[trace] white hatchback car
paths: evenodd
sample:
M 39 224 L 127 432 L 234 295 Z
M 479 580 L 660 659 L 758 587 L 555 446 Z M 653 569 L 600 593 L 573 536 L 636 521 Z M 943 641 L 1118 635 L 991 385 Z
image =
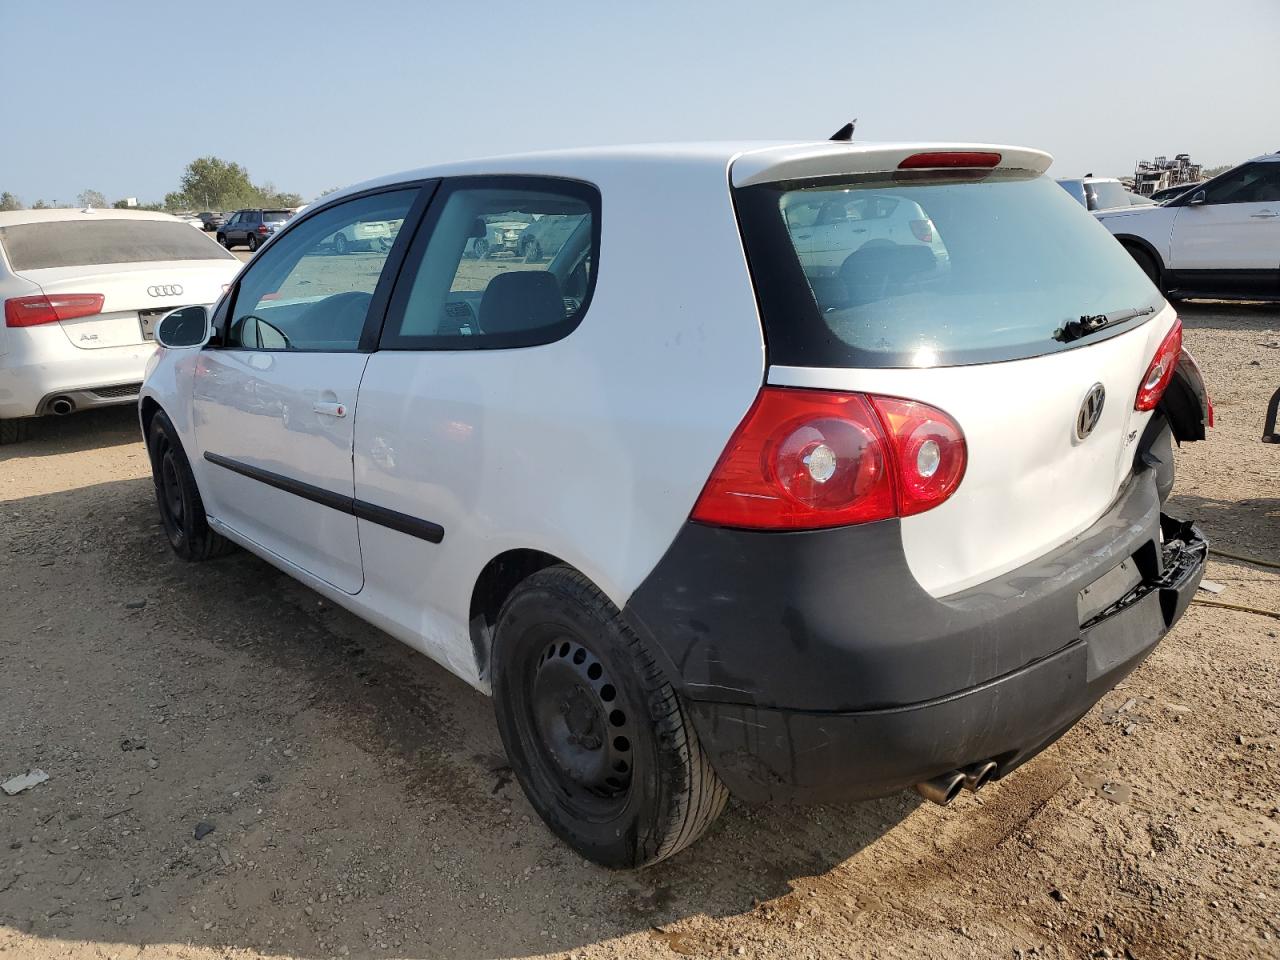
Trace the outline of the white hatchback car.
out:
M 1173 298 L 1209 297 L 1219 299 L 1280 300 L 1280 153 L 1259 156 L 1200 185 L 1159 206 L 1100 211 L 1097 218 L 1119 240 L 1157 286 Z
M 24 435 L 30 417 L 67 413 L 92 407 L 136 402 L 147 360 L 153 352 L 152 331 L 156 320 L 179 304 L 213 304 L 240 269 L 238 260 L 176 217 L 143 211 L 50 209 L 0 212 L 0 299 L 3 303 L 4 323 L 0 330 L 0 443 L 14 443 Z
M 584 855 L 608 866 L 641 866 L 672 854 L 702 834 L 732 792 L 748 800 L 872 797 L 912 786 L 940 804 L 1009 772 L 1052 742 L 1145 657 L 1191 602 L 1208 549 L 1196 529 L 1161 512 L 1173 480 L 1172 440 L 1203 439 L 1211 410 L 1173 310 L 1096 221 L 1044 174 L 1051 158 L 1025 148 L 819 142 L 610 148 L 461 163 L 383 179 L 324 198 L 267 244 L 213 311 L 180 309 L 165 319 L 139 407 L 164 527 L 179 556 L 204 560 L 237 543 L 431 657 L 494 698 L 499 732 L 529 800 L 554 831 Z M 860 192 L 928 224 L 864 253 L 863 234 L 846 222 L 838 233 L 858 268 L 813 277 L 792 210 L 854 204 Z M 545 263 L 464 257 L 493 214 L 579 218 L 572 232 Z M 334 261 L 324 239 L 355 224 L 401 218 L 405 225 L 380 262 Z

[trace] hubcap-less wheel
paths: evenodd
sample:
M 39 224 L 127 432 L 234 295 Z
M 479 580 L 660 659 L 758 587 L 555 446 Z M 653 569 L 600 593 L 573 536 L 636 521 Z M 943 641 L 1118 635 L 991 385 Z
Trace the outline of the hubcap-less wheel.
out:
M 184 514 L 183 501 L 177 463 L 173 448 L 166 444 L 161 457 L 161 488 L 163 503 L 168 519 L 176 529 L 182 530 Z
M 602 664 L 588 648 L 564 635 L 546 637 L 546 644 L 529 679 L 527 704 L 540 739 L 540 757 L 547 772 L 557 781 L 565 800 L 580 815 L 590 820 L 614 813 L 625 804 L 631 781 L 631 721 L 618 702 L 616 689 L 607 676 Z

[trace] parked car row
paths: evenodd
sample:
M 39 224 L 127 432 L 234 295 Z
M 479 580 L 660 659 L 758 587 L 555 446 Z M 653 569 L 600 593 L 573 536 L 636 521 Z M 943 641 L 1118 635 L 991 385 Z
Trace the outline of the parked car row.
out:
M 748 800 L 878 797 L 909 786 L 939 804 L 1008 774 L 1062 734 L 1145 657 L 1186 610 L 1204 569 L 1207 545 L 1195 527 L 1163 512 L 1173 484 L 1172 443 L 1204 439 L 1211 407 L 1174 310 L 1127 254 L 1045 174 L 1051 158 L 1028 148 L 822 142 L 795 145 L 711 144 L 547 153 L 424 170 L 331 194 L 282 226 L 212 308 L 194 306 L 167 314 L 138 406 L 164 532 L 178 557 L 202 561 L 239 544 L 436 660 L 493 698 L 498 728 L 516 777 L 547 825 L 582 855 L 612 867 L 638 867 L 670 856 L 700 837 L 734 793 Z M 337 237 L 371 246 L 362 270 L 331 270 Z M 384 250 L 379 224 L 402 223 Z M 466 261 L 484 240 L 485 270 Z
M 99 209 L 90 211 L 57 209 L 0 212 L 0 296 L 4 309 L 4 325 L 0 329 L 0 444 L 22 440 L 32 417 L 62 415 L 94 407 L 136 402 L 147 361 L 152 357 L 155 321 L 178 304 L 212 304 L 236 275 L 240 262 L 203 234 L 192 231 L 182 220 L 166 214 L 132 210 Z

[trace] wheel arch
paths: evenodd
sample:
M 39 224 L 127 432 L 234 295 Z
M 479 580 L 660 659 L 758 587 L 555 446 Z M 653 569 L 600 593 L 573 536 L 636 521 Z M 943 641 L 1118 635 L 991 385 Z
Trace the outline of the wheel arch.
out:
M 139 402 L 139 418 L 145 445 L 149 436 L 151 424 L 157 412 L 161 411 L 162 407 L 154 397 L 145 394 Z
M 1116 240 L 1128 251 L 1132 248 L 1136 248 L 1151 258 L 1159 273 L 1161 282 L 1161 288 L 1163 292 L 1163 283 L 1166 273 L 1166 268 L 1163 258 L 1150 241 L 1137 235 L 1121 233 L 1114 235 Z
M 503 605 L 520 583 L 539 571 L 566 562 L 554 555 L 537 549 L 519 548 L 506 550 L 489 560 L 478 575 L 471 594 L 468 620 L 470 636 L 478 677 L 487 684 L 490 676 L 490 658 L 494 628 Z

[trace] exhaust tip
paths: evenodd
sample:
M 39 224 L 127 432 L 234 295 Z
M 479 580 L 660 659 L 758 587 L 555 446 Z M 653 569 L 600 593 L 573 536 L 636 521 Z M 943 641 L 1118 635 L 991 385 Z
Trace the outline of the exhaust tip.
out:
M 958 769 L 915 785 L 915 789 L 922 797 L 938 805 L 945 806 L 954 800 L 965 784 L 965 774 Z
M 50 405 L 50 409 L 55 415 L 64 416 L 73 412 L 75 407 L 74 402 L 70 399 L 66 397 L 58 397 L 51 401 Z
M 994 775 L 998 766 L 995 761 L 990 760 L 970 765 L 962 769 L 964 780 L 963 787 L 970 792 L 975 792 L 985 785 Z

